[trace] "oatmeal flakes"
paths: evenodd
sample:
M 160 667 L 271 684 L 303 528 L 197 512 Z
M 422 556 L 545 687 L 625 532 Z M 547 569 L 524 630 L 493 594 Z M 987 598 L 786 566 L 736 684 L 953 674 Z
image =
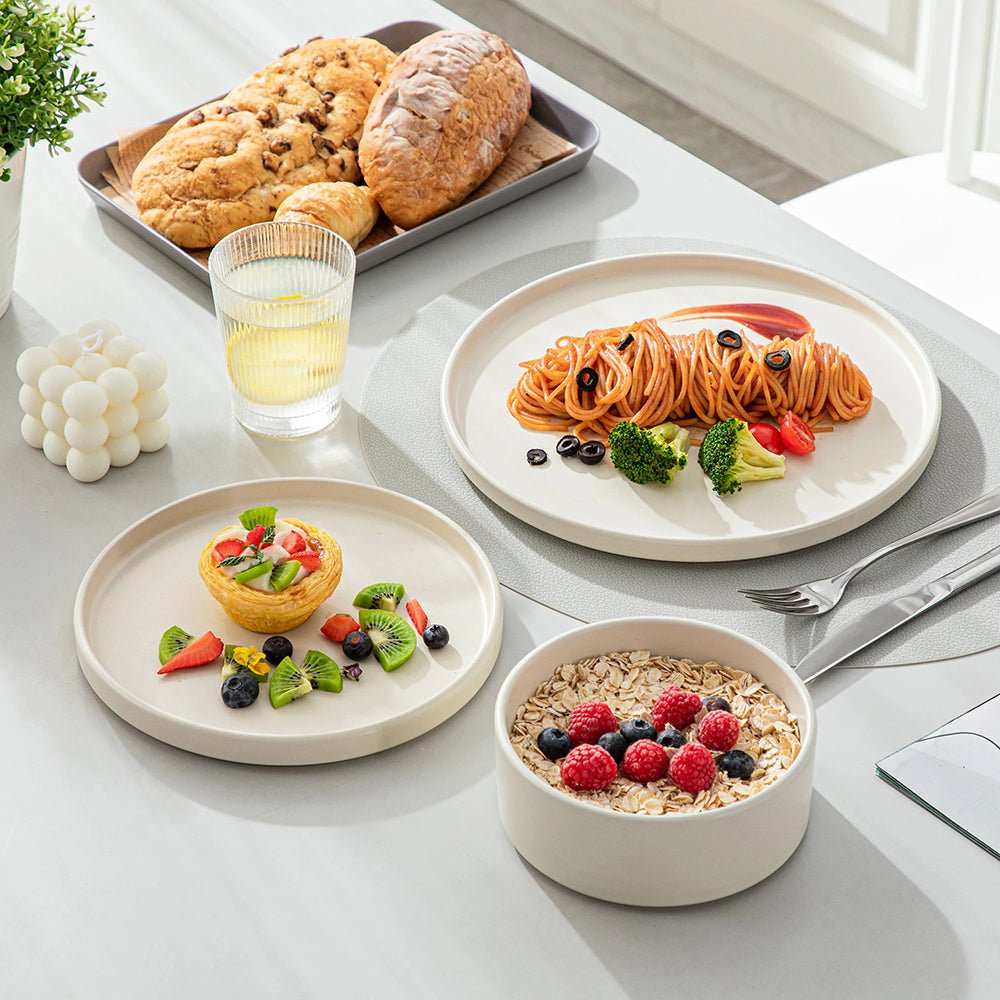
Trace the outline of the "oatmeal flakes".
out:
M 652 656 L 649 651 L 625 651 L 560 666 L 517 711 L 510 735 L 514 749 L 525 765 L 555 789 L 612 810 L 649 815 L 702 812 L 741 801 L 777 781 L 795 760 L 801 748 L 798 720 L 775 694 L 750 674 L 715 663 L 696 664 L 689 660 Z M 537 733 L 550 726 L 565 728 L 572 708 L 583 702 L 602 701 L 608 704 L 620 722 L 630 718 L 649 718 L 655 699 L 671 684 L 704 696 L 715 695 L 726 698 L 742 726 L 737 748 L 753 756 L 757 764 L 749 780 L 729 779 L 722 771 L 712 786 L 695 797 L 678 789 L 667 777 L 642 786 L 619 776 L 609 788 L 595 792 L 574 792 L 562 785 L 559 762 L 551 762 L 537 749 Z M 690 739 L 694 738 L 693 726 L 687 734 Z

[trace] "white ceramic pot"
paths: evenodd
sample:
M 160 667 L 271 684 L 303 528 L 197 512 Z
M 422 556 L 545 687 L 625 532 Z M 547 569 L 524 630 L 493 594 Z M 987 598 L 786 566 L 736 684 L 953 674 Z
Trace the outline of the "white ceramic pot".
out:
M 11 171 L 11 178 L 5 182 L 0 182 L 0 317 L 5 313 L 10 303 L 20 221 L 25 158 L 25 151 L 22 147 L 6 162 Z
M 720 898 L 750 887 L 775 871 L 792 855 L 805 833 L 810 811 L 815 741 L 815 713 L 804 684 L 786 664 L 763 646 L 728 629 L 696 621 L 668 618 L 636 618 L 596 623 L 568 632 L 533 651 L 512 670 L 499 692 L 495 713 L 498 803 L 502 824 L 517 851 L 532 865 L 558 883 L 593 897 L 624 904 L 651 906 L 687 905 Z M 614 651 L 639 649 L 700 662 L 713 660 L 751 673 L 781 697 L 799 720 L 802 733 L 801 753 L 783 777 L 748 799 L 706 813 L 654 816 L 618 813 L 569 796 L 549 786 L 526 767 L 515 753 L 508 735 L 517 709 L 559 665 Z

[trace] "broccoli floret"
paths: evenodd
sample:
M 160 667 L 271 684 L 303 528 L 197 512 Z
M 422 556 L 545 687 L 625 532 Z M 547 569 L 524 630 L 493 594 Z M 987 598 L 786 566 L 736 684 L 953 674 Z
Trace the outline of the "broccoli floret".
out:
M 609 435 L 610 456 L 613 465 L 630 480 L 639 484 L 667 484 L 672 480 L 676 472 L 686 466 L 689 431 L 672 423 L 666 423 L 646 429 L 630 421 L 621 421 L 614 426 Z
M 779 478 L 783 478 L 785 473 L 784 457 L 771 452 L 761 446 L 748 429 L 747 423 L 736 418 L 730 418 L 713 426 L 706 434 L 699 451 L 698 463 L 711 480 L 714 491 L 720 495 L 731 494 L 741 490 L 744 482 Z

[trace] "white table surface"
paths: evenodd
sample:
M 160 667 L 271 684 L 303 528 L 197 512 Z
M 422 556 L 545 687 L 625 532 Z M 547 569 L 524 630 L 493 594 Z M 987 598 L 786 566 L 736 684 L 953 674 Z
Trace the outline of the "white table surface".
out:
M 210 291 L 94 208 L 75 179 L 76 159 L 124 127 L 154 121 L 223 91 L 285 47 L 313 35 L 362 33 L 395 20 L 421 18 L 457 25 L 458 18 L 426 0 L 383 0 L 353 7 L 303 0 L 293 3 L 96 0 L 93 60 L 110 92 L 106 107 L 77 120 L 73 153 L 50 160 L 41 148 L 30 155 L 13 307 L 0 324 L 0 464 L 6 524 L 0 732 L 0 996 L 22 998 L 571 996 L 616 998 L 683 992 L 738 997 L 996 997 L 998 862 L 874 777 L 873 761 L 998 691 L 1000 653 L 916 667 L 831 673 L 815 686 L 820 729 L 813 818 L 803 845 L 785 868 L 761 885 L 726 901 L 677 911 L 634 910 L 593 901 L 553 884 L 520 860 L 504 837 L 495 809 L 490 709 L 503 676 L 531 647 L 575 623 L 506 591 L 504 646 L 492 678 L 468 707 L 433 733 L 402 747 L 354 763 L 274 770 L 221 763 L 162 745 L 118 720 L 92 693 L 75 663 L 71 604 L 84 569 L 110 538 L 155 507 L 214 484 L 286 474 L 369 479 L 358 452 L 356 413 L 366 372 L 382 346 L 418 307 L 488 266 L 549 245 L 605 235 L 666 234 L 755 245 L 833 276 L 910 313 L 1000 368 L 1000 343 L 983 328 L 821 235 L 758 196 L 533 63 L 532 79 L 598 120 L 604 137 L 587 171 L 361 276 L 357 284 L 343 418 L 332 432 L 297 443 L 269 443 L 246 436 L 230 418 Z M 21 349 L 100 316 L 109 316 L 169 361 L 172 435 L 170 447 L 92 485 L 79 485 L 19 440 L 14 360 Z

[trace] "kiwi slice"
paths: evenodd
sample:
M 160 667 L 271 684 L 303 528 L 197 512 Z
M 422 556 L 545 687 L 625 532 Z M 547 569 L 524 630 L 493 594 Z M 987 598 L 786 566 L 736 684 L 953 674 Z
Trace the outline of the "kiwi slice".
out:
M 233 652 L 236 648 L 235 644 L 224 644 L 223 665 L 221 671 L 221 680 L 224 680 L 238 672 L 240 668 L 233 660 Z
M 359 591 L 353 602 L 354 606 L 363 609 L 379 609 L 391 612 L 397 607 L 405 592 L 403 585 L 399 583 L 377 583 L 368 586 Z
M 343 679 L 339 666 L 332 658 L 321 652 L 313 650 L 308 650 L 303 659 L 300 670 L 308 677 L 314 688 L 324 691 L 337 693 L 341 691 L 343 686 Z
M 274 564 L 269 561 L 264 561 L 253 566 L 236 574 L 235 579 L 236 583 L 240 584 L 244 584 L 263 575 L 271 573 L 274 568 Z
M 361 627 L 368 635 L 372 642 L 376 658 L 384 670 L 388 672 L 398 669 L 411 657 L 416 647 L 416 634 L 409 624 L 398 615 L 381 609 L 371 609 L 359 611 L 359 620 Z
M 271 675 L 269 685 L 269 696 L 272 707 L 276 709 L 282 707 L 291 701 L 309 693 L 314 689 L 310 678 L 289 657 L 285 657 L 278 665 Z
M 301 566 L 300 562 L 296 560 L 290 560 L 275 567 L 271 573 L 269 584 L 272 590 L 276 592 L 282 591 L 292 584 Z
M 181 628 L 175 625 L 166 630 L 161 637 L 158 649 L 158 655 L 161 666 L 165 664 L 175 655 L 187 647 L 193 641 L 195 637 Z
M 269 505 L 250 509 L 242 513 L 239 517 L 240 522 L 248 532 L 254 527 L 260 525 L 266 528 L 274 525 L 278 508 Z

